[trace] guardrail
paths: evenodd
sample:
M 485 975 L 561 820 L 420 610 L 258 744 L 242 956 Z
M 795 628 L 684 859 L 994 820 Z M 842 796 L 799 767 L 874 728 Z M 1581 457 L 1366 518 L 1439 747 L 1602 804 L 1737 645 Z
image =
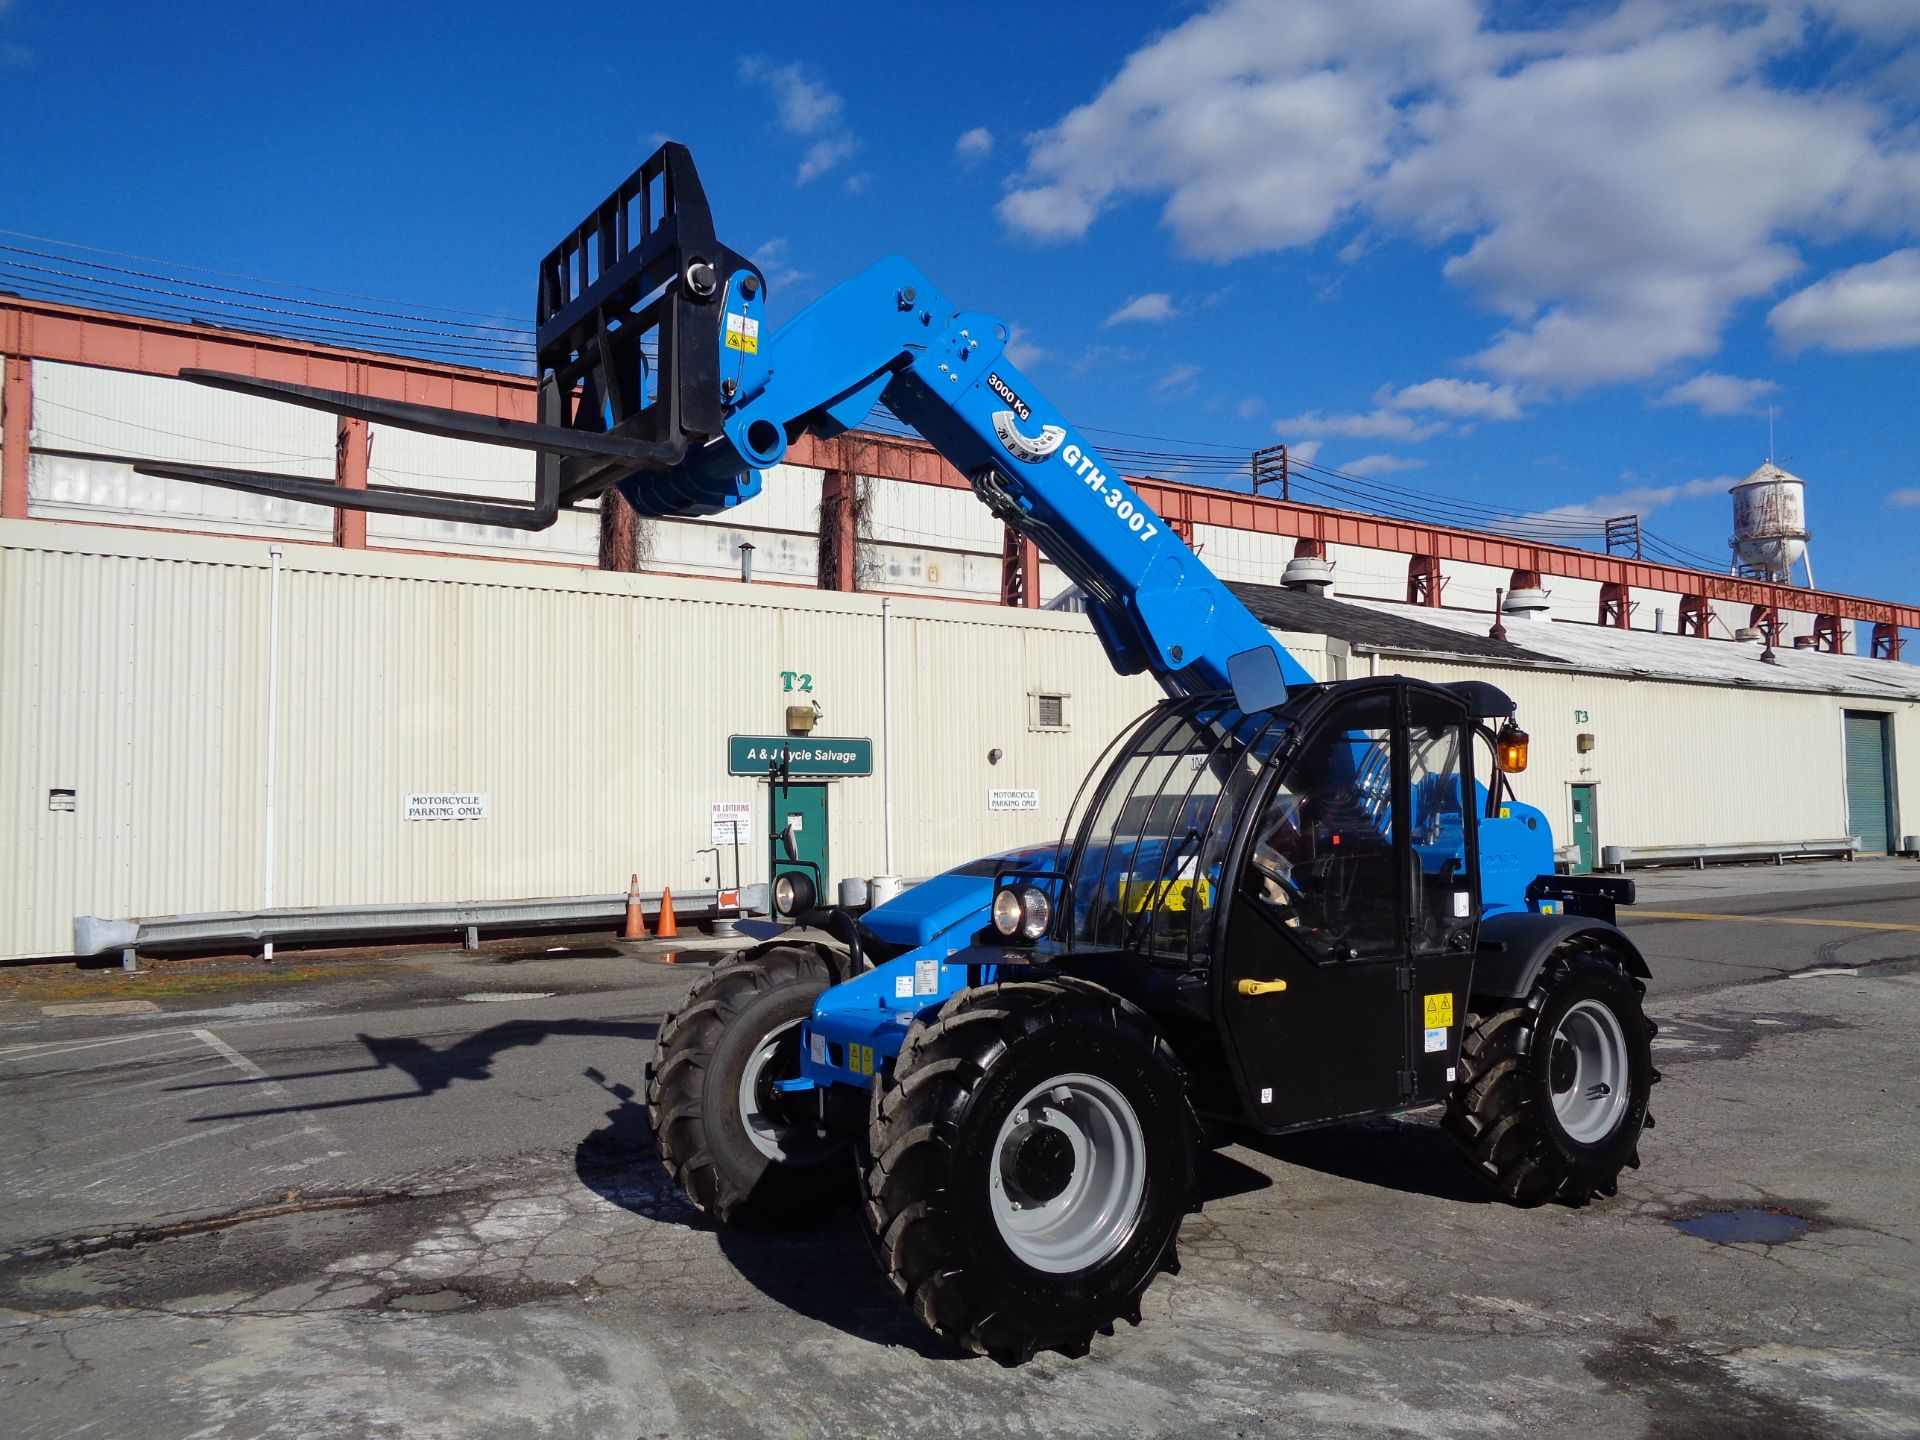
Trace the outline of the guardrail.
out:
M 73 921 L 74 955 L 84 957 L 120 952 L 124 969 L 137 969 L 138 953 L 234 942 L 365 940 L 452 931 L 460 933 L 471 949 L 484 929 L 521 928 L 573 923 L 618 922 L 624 917 L 629 896 L 623 891 L 616 894 L 503 901 L 315 907 L 117 919 L 78 915 Z M 765 913 L 768 885 L 758 882 L 740 887 L 738 907 L 720 908 L 717 888 L 675 893 L 676 916 L 685 919 L 725 919 L 742 913 Z M 642 907 L 657 914 L 662 892 L 642 892 Z
M 1834 857 L 1852 860 L 1860 849 L 1861 841 L 1856 835 L 1835 838 L 1785 842 L 1754 842 L 1716 845 L 1636 846 L 1602 846 L 1602 867 L 1623 873 L 1627 866 L 1687 865 L 1703 870 L 1708 861 L 1727 862 L 1770 860 L 1782 866 L 1788 858 Z

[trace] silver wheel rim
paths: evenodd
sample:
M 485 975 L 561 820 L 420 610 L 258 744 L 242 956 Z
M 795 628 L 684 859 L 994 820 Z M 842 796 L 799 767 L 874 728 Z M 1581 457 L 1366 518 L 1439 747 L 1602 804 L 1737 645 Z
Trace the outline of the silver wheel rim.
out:
M 1625 1109 L 1629 1093 L 1629 1057 L 1620 1021 L 1611 1009 L 1595 1000 L 1581 1000 L 1562 1017 L 1552 1037 L 1549 1058 L 1549 1081 L 1556 1120 L 1568 1137 L 1579 1144 L 1596 1144 L 1611 1137 Z
M 1145 1190 L 1146 1152 L 1143 1129 L 1133 1108 L 1116 1087 L 1098 1077 L 1079 1073 L 1059 1076 L 1034 1087 L 1011 1109 L 993 1144 L 988 1185 L 991 1212 L 999 1234 L 1016 1257 L 1036 1270 L 1068 1274 L 1090 1268 L 1119 1249 L 1132 1234 Z
M 821 1136 L 811 1127 L 798 1127 L 777 1119 L 770 1105 L 772 1082 L 798 1074 L 797 1063 L 781 1063 L 782 1050 L 791 1046 L 797 1053 L 799 1018 L 775 1028 L 763 1038 L 744 1066 L 738 1088 L 738 1110 L 747 1138 L 762 1155 L 783 1165 L 802 1166 L 820 1163 L 838 1148 L 837 1140 Z

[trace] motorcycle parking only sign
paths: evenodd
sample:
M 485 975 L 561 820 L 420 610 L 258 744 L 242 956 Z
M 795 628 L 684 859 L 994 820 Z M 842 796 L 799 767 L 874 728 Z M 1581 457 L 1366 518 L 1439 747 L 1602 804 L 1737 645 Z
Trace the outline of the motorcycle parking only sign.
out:
M 463 792 L 459 793 L 414 793 L 406 795 L 404 813 L 406 820 L 463 820 L 488 818 L 488 793 Z
M 1041 807 L 1038 789 L 990 789 L 989 794 L 989 811 L 1036 811 Z

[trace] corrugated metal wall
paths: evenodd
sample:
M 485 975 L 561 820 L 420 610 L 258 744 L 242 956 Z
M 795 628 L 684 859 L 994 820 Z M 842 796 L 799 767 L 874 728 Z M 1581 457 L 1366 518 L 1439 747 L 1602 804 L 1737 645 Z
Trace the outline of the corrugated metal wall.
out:
M 1515 780 L 1519 797 L 1547 813 L 1562 844 L 1571 832 L 1570 786 L 1596 784 L 1601 845 L 1722 844 L 1836 837 L 1846 834 L 1838 714 L 1847 702 L 1838 696 L 1760 691 L 1506 668 L 1485 672 L 1514 698 L 1531 741 L 1529 770 Z M 1379 669 L 1442 680 L 1463 678 L 1464 666 L 1384 658 Z M 1594 735 L 1594 750 L 1580 754 L 1576 739 L 1582 732 Z
M 724 774 L 729 733 L 780 733 L 788 702 L 818 700 L 823 735 L 881 738 L 879 597 L 291 545 L 284 548 L 276 902 L 301 905 L 520 897 L 616 890 L 635 869 L 650 886 L 702 881 L 711 801 L 751 800 L 764 821 L 765 785 Z M 0 688 L 10 699 L 0 714 L 0 956 L 65 952 L 74 915 L 122 916 L 252 908 L 260 904 L 269 584 L 266 543 L 29 522 L 0 522 Z M 1057 832 L 1078 781 L 1118 723 L 1158 695 L 1151 681 L 1114 677 L 1082 616 L 1031 615 L 972 604 L 895 600 L 897 869 L 910 875 Z M 833 782 L 831 847 L 839 874 L 878 874 L 884 861 L 879 777 Z M 407 822 L 403 797 L 422 791 L 485 791 L 491 812 L 482 822 Z M 1029 691 L 1067 695 L 1067 731 L 1030 729 Z M 1038 813 L 989 812 L 989 788 L 1038 788 Z M 784 670 L 812 676 L 806 696 L 784 691 Z M 76 791 L 71 814 L 48 809 L 54 788 Z M 746 854 L 746 879 L 765 878 L 762 845 Z
M 616 890 L 636 869 L 647 885 L 700 883 L 712 801 L 751 800 L 765 822 L 765 786 L 724 772 L 729 733 L 779 734 L 788 702 L 818 701 L 821 735 L 881 738 L 879 597 L 287 544 L 283 582 L 277 903 L 289 905 L 492 899 Z M 65 952 L 74 915 L 123 916 L 250 908 L 260 905 L 269 593 L 267 543 L 16 520 L 0 528 L 0 956 Z M 1056 832 L 1083 774 L 1116 729 L 1158 696 L 1151 681 L 1113 676 L 1084 618 L 928 599 L 895 600 L 897 870 L 913 875 Z M 1520 790 L 1566 833 L 1570 784 L 1597 783 L 1602 844 L 1791 840 L 1845 834 L 1839 711 L 1859 699 L 1511 669 L 1488 672 L 1515 696 L 1535 747 Z M 878 874 L 885 864 L 879 777 L 834 782 L 830 842 L 838 874 Z M 1920 706 L 1892 705 L 1903 834 L 1920 826 Z M 402 799 L 423 791 L 485 791 L 491 812 L 482 822 L 407 822 Z M 1066 730 L 1034 728 L 1033 693 L 1065 695 Z M 1039 790 L 1039 812 L 990 812 L 991 788 Z M 1444 680 L 1475 673 L 1469 666 L 1385 659 L 1378 667 Z M 1334 673 L 1365 674 L 1367 659 L 1334 654 Z M 764 878 L 764 846 L 746 855 L 745 879 Z M 1331 661 L 1305 642 L 1301 659 L 1318 675 Z M 71 813 L 48 808 L 53 789 L 75 791 Z M 782 672 L 811 676 L 809 692 L 787 692 Z

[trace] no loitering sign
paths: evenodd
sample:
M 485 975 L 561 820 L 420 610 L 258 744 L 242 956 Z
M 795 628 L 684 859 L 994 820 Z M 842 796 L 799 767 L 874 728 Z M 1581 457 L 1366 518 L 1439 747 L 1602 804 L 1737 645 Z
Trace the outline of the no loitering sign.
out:
M 412 793 L 405 797 L 404 818 L 410 821 L 431 820 L 466 820 L 488 818 L 489 795 L 484 792 L 460 792 L 456 793 Z

